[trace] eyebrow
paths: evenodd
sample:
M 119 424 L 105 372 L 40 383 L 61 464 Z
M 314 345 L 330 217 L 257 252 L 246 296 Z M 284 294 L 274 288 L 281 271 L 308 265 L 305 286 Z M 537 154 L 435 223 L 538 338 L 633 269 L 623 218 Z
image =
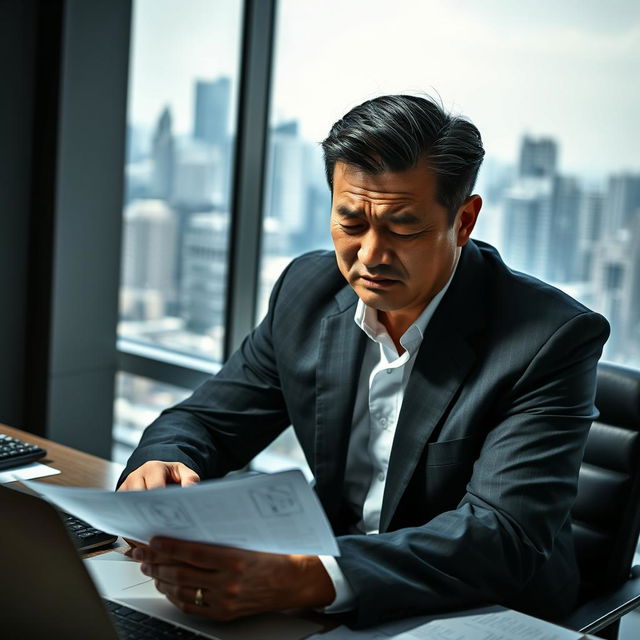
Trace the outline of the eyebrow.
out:
M 360 218 L 365 216 L 362 211 L 350 208 L 345 205 L 338 205 L 336 208 L 337 213 L 344 217 L 351 218 Z
M 393 213 L 383 215 L 387 220 L 396 224 L 416 224 L 422 221 L 415 214 L 408 212 L 401 212 Z M 345 205 L 338 205 L 336 208 L 337 213 L 342 216 L 348 218 L 364 218 L 364 213 L 360 210 L 356 209 L 352 209 Z

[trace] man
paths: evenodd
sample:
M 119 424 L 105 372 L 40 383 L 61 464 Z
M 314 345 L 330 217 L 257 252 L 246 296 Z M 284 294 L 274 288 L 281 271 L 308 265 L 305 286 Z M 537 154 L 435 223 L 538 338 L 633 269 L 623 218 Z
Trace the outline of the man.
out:
M 126 469 L 120 490 L 149 489 L 172 483 L 188 484 L 242 467 L 292 423 L 315 477 L 315 488 L 339 539 L 340 558 L 276 555 L 163 539 L 135 551 L 145 573 L 154 577 L 158 589 L 185 611 L 223 620 L 267 610 L 307 607 L 350 613 L 356 625 L 369 625 L 392 618 L 496 602 L 548 618 L 564 614 L 574 603 L 578 579 L 569 520 L 585 440 L 592 419 L 596 364 L 609 331 L 606 320 L 552 287 L 506 267 L 493 247 L 469 239 L 481 207 L 481 198 L 471 193 L 484 153 L 478 130 L 466 120 L 450 116 L 428 99 L 406 96 L 385 96 L 360 104 L 334 125 L 323 145 L 327 176 L 332 193 L 331 232 L 336 252 L 313 252 L 293 261 L 274 287 L 267 316 L 215 378 L 206 381 L 188 400 L 165 412 L 145 432 Z

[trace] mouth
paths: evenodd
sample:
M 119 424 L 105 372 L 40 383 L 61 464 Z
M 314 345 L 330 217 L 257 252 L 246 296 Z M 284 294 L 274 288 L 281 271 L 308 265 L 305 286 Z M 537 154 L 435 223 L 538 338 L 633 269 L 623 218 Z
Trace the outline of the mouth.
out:
M 399 284 L 399 280 L 392 279 L 380 277 L 378 276 L 360 275 L 360 278 L 366 288 L 373 289 L 387 289 L 395 285 Z

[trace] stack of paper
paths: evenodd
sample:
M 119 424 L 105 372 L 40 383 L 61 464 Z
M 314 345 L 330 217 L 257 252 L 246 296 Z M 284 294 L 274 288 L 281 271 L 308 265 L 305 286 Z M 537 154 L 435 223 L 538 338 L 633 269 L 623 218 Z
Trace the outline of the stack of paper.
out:
M 173 486 L 147 491 L 120 492 L 60 486 L 28 481 L 23 483 L 60 508 L 86 521 L 96 528 L 146 543 L 154 536 L 163 536 L 266 552 L 339 556 L 339 550 L 330 525 L 317 497 L 298 469 L 274 474 L 249 474 L 202 482 L 185 488 Z

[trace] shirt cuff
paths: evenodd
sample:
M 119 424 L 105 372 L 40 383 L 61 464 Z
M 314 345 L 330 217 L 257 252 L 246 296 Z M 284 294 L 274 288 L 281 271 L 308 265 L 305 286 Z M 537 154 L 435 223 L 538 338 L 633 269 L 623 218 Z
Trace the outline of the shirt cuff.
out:
M 355 595 L 351 586 L 347 580 L 334 557 L 326 555 L 320 555 L 319 557 L 333 584 L 336 595 L 334 601 L 329 605 L 318 610 L 323 613 L 340 613 L 349 611 L 355 608 Z

